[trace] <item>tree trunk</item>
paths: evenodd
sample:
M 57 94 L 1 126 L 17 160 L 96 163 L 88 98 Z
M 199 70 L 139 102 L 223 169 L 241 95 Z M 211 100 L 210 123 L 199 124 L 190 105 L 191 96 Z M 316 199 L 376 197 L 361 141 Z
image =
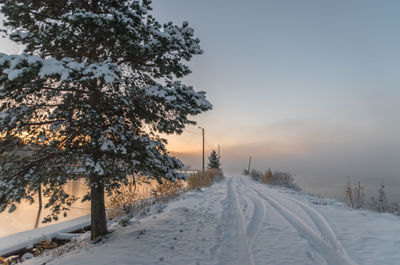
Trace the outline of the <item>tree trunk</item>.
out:
M 91 238 L 92 240 L 100 236 L 107 234 L 107 224 L 105 211 L 104 190 L 104 185 L 97 183 L 91 187 Z

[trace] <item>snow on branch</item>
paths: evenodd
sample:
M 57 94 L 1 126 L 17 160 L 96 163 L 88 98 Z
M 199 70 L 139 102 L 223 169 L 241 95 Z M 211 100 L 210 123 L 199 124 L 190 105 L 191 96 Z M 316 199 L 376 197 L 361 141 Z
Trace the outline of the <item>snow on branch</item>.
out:
M 36 69 L 38 70 L 38 75 L 40 78 L 59 77 L 61 81 L 73 81 L 84 82 L 98 79 L 103 80 L 105 84 L 112 84 L 118 81 L 122 75 L 121 71 L 117 65 L 108 61 L 100 63 L 93 63 L 79 62 L 72 58 L 64 58 L 60 60 L 53 58 L 43 58 L 39 56 L 23 54 L 19 55 L 9 55 L 0 53 L 0 67 L 1 73 L 6 75 L 8 81 L 13 81 L 21 77 L 26 73 Z M 77 76 L 81 77 L 78 79 L 75 77 Z M 3 82 L 6 80 L 0 80 Z
M 166 104 L 170 105 L 175 106 L 175 108 L 184 110 L 190 112 L 190 114 L 197 114 L 202 112 L 208 110 L 212 109 L 212 105 L 206 98 L 205 93 L 201 91 L 199 92 L 195 91 L 192 86 L 187 86 L 178 81 L 174 82 L 167 82 L 167 86 L 157 85 L 144 87 L 142 90 L 149 97 L 156 99 L 161 100 Z

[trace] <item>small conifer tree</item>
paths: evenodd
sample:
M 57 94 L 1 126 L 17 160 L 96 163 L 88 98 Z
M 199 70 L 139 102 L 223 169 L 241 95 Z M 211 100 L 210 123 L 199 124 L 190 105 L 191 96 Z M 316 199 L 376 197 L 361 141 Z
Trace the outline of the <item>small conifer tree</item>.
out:
M 208 158 L 209 159 L 208 168 L 209 169 L 216 169 L 220 170 L 221 163 L 220 162 L 220 158 L 217 154 L 215 150 L 213 150 L 210 154 Z

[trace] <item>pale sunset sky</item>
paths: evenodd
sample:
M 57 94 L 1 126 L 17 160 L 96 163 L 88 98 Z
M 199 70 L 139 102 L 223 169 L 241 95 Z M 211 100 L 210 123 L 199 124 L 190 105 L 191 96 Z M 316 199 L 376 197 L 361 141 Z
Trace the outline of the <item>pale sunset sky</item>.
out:
M 153 0 L 153 15 L 162 22 L 172 21 L 178 23 L 188 21 L 201 41 L 204 54 L 196 57 L 189 63 L 193 73 L 183 80 L 198 90 L 204 90 L 214 107 L 212 111 L 193 117 L 206 131 L 206 155 L 220 143 L 222 163 L 225 171 L 238 173 L 247 166 L 249 156 L 253 156 L 253 167 L 262 170 L 269 167 L 288 171 L 299 176 L 305 184 L 312 186 L 323 182 L 332 185 L 344 185 L 346 176 L 358 179 L 373 180 L 375 186 L 384 181 L 400 184 L 400 1 L 344 0 L 327 1 L 310 0 Z M 181 136 L 168 136 L 170 151 L 194 168 L 201 168 L 201 131 L 194 126 L 189 126 Z M 20 51 L 15 45 L 3 39 L 0 43 L 0 52 L 13 53 Z

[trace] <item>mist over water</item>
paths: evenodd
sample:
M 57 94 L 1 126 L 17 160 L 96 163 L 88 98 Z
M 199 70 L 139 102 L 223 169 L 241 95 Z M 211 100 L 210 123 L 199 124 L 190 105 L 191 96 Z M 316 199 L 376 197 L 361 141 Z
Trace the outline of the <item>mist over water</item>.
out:
M 263 150 L 268 150 L 269 147 L 262 144 L 254 145 L 243 145 L 236 148 L 228 148 L 222 149 L 221 156 L 222 165 L 224 172 L 228 173 L 238 174 L 242 173 L 244 169 L 248 167 L 249 156 L 252 156 L 251 168 L 263 171 L 269 168 L 275 170 L 286 171 L 294 175 L 297 180 L 304 191 L 317 195 L 338 199 L 343 201 L 345 198 L 345 186 L 349 178 L 351 185 L 359 181 L 364 188 L 366 202 L 372 195 L 376 197 L 381 184 L 384 184 L 388 197 L 390 201 L 400 202 L 400 194 L 398 190 L 400 186 L 400 147 L 394 145 L 373 145 L 372 143 L 369 145 L 354 147 L 333 146 L 324 150 L 315 149 L 311 151 L 297 153 L 267 154 L 263 154 Z M 175 154 L 185 163 L 195 168 L 201 168 L 201 153 L 193 153 L 189 154 Z
M 264 170 L 268 168 L 287 171 L 297 176 L 304 190 L 341 199 L 348 175 L 352 183 L 359 181 L 365 188 L 366 198 L 376 193 L 381 184 L 385 184 L 389 198 L 400 202 L 400 117 L 398 109 L 400 105 L 400 35 L 393 34 L 400 26 L 400 17 L 395 11 L 399 9 L 400 1 L 390 1 L 384 4 L 374 1 L 288 1 L 230 1 L 227 9 L 225 1 L 170 1 L 155 0 L 154 4 L 159 7 L 157 16 L 166 21 L 171 20 L 179 22 L 186 18 L 195 27 L 205 53 L 192 62 L 193 73 L 185 81 L 192 83 L 198 89 L 204 89 L 214 106 L 213 110 L 197 118 L 198 124 L 206 129 L 206 154 L 210 153 L 216 143 L 221 145 L 222 162 L 225 172 L 239 173 L 247 167 L 249 156 L 253 157 L 253 169 Z M 192 132 L 178 137 L 169 137 L 172 148 L 183 161 L 195 168 L 201 168 L 201 140 L 195 128 L 189 128 Z

